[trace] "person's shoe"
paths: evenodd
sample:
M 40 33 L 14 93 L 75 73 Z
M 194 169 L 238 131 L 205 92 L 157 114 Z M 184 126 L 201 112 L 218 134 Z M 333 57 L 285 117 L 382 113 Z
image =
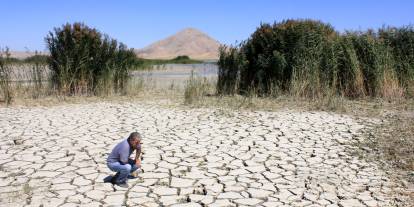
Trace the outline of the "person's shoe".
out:
M 116 184 L 116 181 L 120 173 L 118 172 L 112 177 L 111 182 L 112 184 Z
M 133 178 L 137 178 L 139 173 L 140 173 L 140 169 L 138 169 L 130 173 L 130 177 Z
M 117 186 L 124 188 L 128 188 L 130 186 L 125 182 L 121 183 L 116 183 Z
M 112 183 L 113 184 L 112 180 L 113 176 L 111 175 L 108 176 L 103 179 L 104 183 Z

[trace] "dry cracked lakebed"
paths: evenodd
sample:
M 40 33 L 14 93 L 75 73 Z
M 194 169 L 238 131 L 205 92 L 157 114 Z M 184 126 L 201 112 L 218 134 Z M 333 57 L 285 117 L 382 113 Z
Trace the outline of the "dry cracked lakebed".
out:
M 365 125 L 348 116 L 324 112 L 305 112 L 285 111 L 271 112 L 233 111 L 225 113 L 221 110 L 205 109 L 168 108 L 152 104 L 128 103 L 107 103 L 103 102 L 45 107 L 22 107 L 0 108 L 0 206 L 199 206 L 382 206 L 390 204 L 394 199 L 391 189 L 394 184 L 379 168 L 375 163 L 369 163 L 347 153 L 353 139 L 357 139 Z M 103 178 L 113 173 L 106 167 L 106 158 L 112 147 L 133 131 L 140 131 L 143 135 L 143 171 L 137 179 L 129 179 L 129 189 L 118 188 L 103 182 Z

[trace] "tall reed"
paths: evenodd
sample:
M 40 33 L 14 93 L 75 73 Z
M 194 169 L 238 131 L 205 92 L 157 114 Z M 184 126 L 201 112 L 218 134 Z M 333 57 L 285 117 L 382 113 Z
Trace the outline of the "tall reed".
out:
M 32 64 L 31 68 L 30 83 L 33 89 L 32 90 L 32 98 L 36 99 L 45 94 L 43 89 L 44 87 L 44 81 L 47 80 L 46 74 L 46 61 L 35 57 L 42 57 L 40 56 L 39 56 L 37 51 L 36 50 L 35 55 L 31 60 L 31 64 Z
M 184 103 L 187 104 L 193 104 L 199 101 L 203 96 L 207 95 L 211 88 L 211 86 L 207 79 L 205 77 L 203 78 L 199 77 L 194 74 L 194 71 L 192 71 L 190 76 L 189 78 L 186 82 L 184 90 Z
M 247 40 L 236 46 L 222 46 L 219 52 L 219 74 L 217 88 L 218 94 L 228 94 L 233 92 L 243 94 L 254 89 L 260 96 L 272 96 L 276 94 L 289 93 L 295 96 L 314 98 L 334 95 L 355 98 L 368 96 L 373 97 L 388 97 L 393 96 L 402 97 L 410 91 L 409 87 L 414 78 L 413 74 L 414 44 L 414 31 L 412 26 L 395 29 L 383 29 L 376 32 L 372 30 L 340 33 L 334 30 L 332 26 L 323 22 L 306 19 L 301 20 L 286 20 L 272 24 L 261 24 Z
M 8 48 L 3 49 L 0 52 L 0 87 L 2 94 L 3 101 L 8 105 L 12 103 L 13 97 L 11 82 L 11 76 L 12 70 L 10 62 L 10 53 Z

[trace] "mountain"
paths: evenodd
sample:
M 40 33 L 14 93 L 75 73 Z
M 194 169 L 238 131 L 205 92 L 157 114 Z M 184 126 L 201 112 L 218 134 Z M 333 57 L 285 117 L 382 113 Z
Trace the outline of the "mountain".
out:
M 206 34 L 196 29 L 192 28 L 188 28 L 183 30 L 182 30 L 175 34 L 162 40 L 156 42 L 142 49 L 136 51 L 138 57 L 150 59 L 170 59 L 180 55 L 186 55 L 193 59 L 218 59 L 218 50 L 220 43 L 216 40 L 210 37 Z

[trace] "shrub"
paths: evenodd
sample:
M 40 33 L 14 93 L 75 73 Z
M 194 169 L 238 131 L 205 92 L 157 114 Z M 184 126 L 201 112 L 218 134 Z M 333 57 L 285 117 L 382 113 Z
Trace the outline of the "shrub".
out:
M 287 20 L 271 25 L 265 24 L 261 25 L 247 42 L 244 47 L 245 54 L 248 64 L 246 70 L 241 74 L 243 85 L 250 87 L 258 88 L 258 93 L 269 94 L 271 85 L 279 85 L 279 88 L 284 89 L 289 88 L 294 74 L 306 74 L 315 78 L 315 70 L 319 65 L 318 59 L 322 53 L 324 46 L 329 38 L 336 35 L 333 29 L 330 25 L 324 24 L 318 21 L 304 20 L 297 21 L 293 20 Z M 312 80 L 317 82 L 316 78 Z
M 217 83 L 218 94 L 234 94 L 237 90 L 240 79 L 240 71 L 244 68 L 246 63 L 244 57 L 240 51 L 239 52 L 240 48 L 236 47 L 231 47 L 221 46 L 219 49 L 219 57 L 218 64 L 220 68 Z
M 69 24 L 69 23 L 59 28 L 54 28 L 54 31 L 49 33 L 45 39 L 50 52 L 49 66 L 51 70 L 52 74 L 51 80 L 54 87 L 66 94 L 89 93 L 98 94 L 102 93 L 106 94 L 110 92 L 113 86 L 116 90 L 124 90 L 128 75 L 128 70 L 133 64 L 135 59 L 135 55 L 132 50 L 128 50 L 124 44 L 120 44 L 114 39 L 112 39 L 95 29 L 90 28 L 82 23 Z
M 367 96 L 401 96 L 408 91 L 409 82 L 413 80 L 414 38 L 412 26 L 398 30 L 398 35 L 392 35 L 386 30 L 375 32 L 371 30 L 364 32 L 347 32 L 343 34 L 338 33 L 328 24 L 312 20 L 286 20 L 279 23 L 269 24 L 261 24 L 249 39 L 236 46 L 222 46 L 219 52 L 219 74 L 217 86 L 218 94 L 229 94 L 233 91 L 242 94 L 246 94 L 250 91 L 254 91 L 259 95 L 269 96 L 275 94 L 290 93 L 296 96 L 316 98 L 323 96 L 337 95 L 354 98 Z
M 181 55 L 183 56 L 178 56 L 175 58 L 171 60 L 175 61 L 181 61 L 190 60 L 189 56 L 185 55 Z

